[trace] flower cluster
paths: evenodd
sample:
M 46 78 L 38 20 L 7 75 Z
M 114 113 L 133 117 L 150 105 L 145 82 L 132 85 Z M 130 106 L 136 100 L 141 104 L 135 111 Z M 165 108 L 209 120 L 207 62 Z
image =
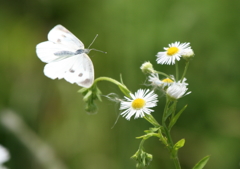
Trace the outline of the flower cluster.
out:
M 162 90 L 166 94 L 169 99 L 176 100 L 190 93 L 191 92 L 187 92 L 188 88 L 187 87 L 188 83 L 186 83 L 186 79 L 183 74 L 183 78 L 179 80 L 172 75 L 168 75 L 164 73 L 155 70 L 150 62 L 144 62 L 140 68 L 143 73 L 149 74 L 148 80 L 153 88 L 154 89 L 158 88 Z M 122 100 L 120 108 L 123 112 L 120 114 L 128 120 L 135 115 L 135 118 L 144 117 L 146 113 L 147 115 L 154 111 L 150 109 L 156 106 L 158 101 L 157 99 L 157 95 L 152 91 L 140 89 L 134 94 L 130 93 L 130 97 L 125 97 L 125 100 Z M 184 43 L 176 42 L 169 44 L 169 47 L 164 48 L 165 52 L 158 52 L 156 56 L 158 56 L 156 60 L 158 64 L 175 64 L 182 56 L 188 62 L 194 55 L 194 53 L 190 46 L 190 43 Z M 165 75 L 165 78 L 160 80 L 159 78 L 159 74 Z

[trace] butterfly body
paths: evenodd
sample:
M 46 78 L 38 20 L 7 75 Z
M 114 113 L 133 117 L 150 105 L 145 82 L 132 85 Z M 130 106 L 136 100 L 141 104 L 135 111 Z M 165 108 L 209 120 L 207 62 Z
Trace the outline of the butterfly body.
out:
M 89 53 L 91 49 L 85 49 L 83 43 L 69 31 L 61 25 L 56 25 L 48 34 L 48 41 L 40 43 L 36 46 L 36 52 L 40 60 L 47 63 L 44 68 L 44 74 L 48 77 L 52 79 L 64 79 L 71 83 L 75 83 L 80 86 L 87 88 L 91 87 L 94 81 L 94 68 L 91 60 L 87 54 Z
M 88 54 L 90 51 L 90 49 L 79 49 L 74 53 L 76 54 L 80 54 L 84 53 Z

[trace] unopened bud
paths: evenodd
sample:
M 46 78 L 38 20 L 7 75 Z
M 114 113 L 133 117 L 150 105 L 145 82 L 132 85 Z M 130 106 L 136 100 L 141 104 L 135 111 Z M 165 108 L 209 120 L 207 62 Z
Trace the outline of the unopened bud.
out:
M 182 57 L 187 61 L 191 60 L 194 56 L 195 55 L 192 49 L 190 47 L 189 49 L 185 49 L 182 54 Z
M 149 62 L 145 62 L 141 65 L 140 69 L 141 69 L 143 73 L 154 73 L 155 71 L 151 63 Z

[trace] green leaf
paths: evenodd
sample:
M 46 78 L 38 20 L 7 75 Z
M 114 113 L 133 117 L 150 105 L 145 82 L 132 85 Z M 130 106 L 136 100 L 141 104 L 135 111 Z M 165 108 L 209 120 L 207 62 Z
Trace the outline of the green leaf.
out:
M 124 84 L 123 81 L 121 73 L 120 75 L 120 79 L 121 85 L 118 85 L 118 86 L 121 91 L 125 96 L 130 97 L 130 92 Z
M 118 86 L 121 91 L 125 96 L 130 97 L 130 92 L 126 87 L 125 85 L 120 86 L 122 85 L 118 85 Z M 123 86 L 124 86 L 124 87 L 123 88 Z
M 174 146 L 174 149 L 178 150 L 179 149 L 183 147 L 185 143 L 185 139 L 183 139 L 179 140 Z
M 144 130 L 145 133 L 154 133 L 158 131 L 159 129 L 159 127 L 154 127 L 156 128 L 149 128 L 149 130 Z
M 122 75 L 121 73 L 120 76 L 120 81 L 123 85 L 124 83 L 123 82 Z
M 102 101 L 101 96 L 102 93 L 101 92 L 99 88 L 97 86 L 96 89 L 96 96 L 99 101 Z
M 170 115 L 174 113 L 176 108 L 177 102 L 178 101 L 174 101 L 172 104 L 167 110 L 164 116 L 164 121 L 166 121 L 166 120 Z
M 83 93 L 87 91 L 89 89 L 87 88 L 82 88 L 76 92 L 81 93 Z
M 177 155 L 178 150 L 183 147 L 185 143 L 185 139 L 182 139 L 178 141 L 173 147 L 173 149 L 171 155 L 172 158 L 175 158 Z
M 83 98 L 84 102 L 89 102 L 87 101 L 92 99 L 92 91 L 90 89 Z
M 154 126 L 158 128 L 160 127 L 160 125 L 156 120 L 151 114 L 145 114 L 144 119 L 145 119 Z
M 186 109 L 187 105 L 186 105 L 174 116 L 171 120 L 169 126 L 169 130 L 172 128 L 177 121 L 180 116 L 185 109 Z
M 198 162 L 193 168 L 194 169 L 203 169 L 203 168 L 206 164 L 208 161 L 210 157 L 211 156 L 207 156 L 205 157 Z

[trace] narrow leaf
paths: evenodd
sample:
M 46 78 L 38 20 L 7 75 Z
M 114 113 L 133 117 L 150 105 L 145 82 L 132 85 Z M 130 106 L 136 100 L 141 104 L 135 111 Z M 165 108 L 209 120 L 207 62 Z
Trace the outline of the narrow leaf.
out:
M 124 83 L 123 82 L 122 75 L 121 73 L 120 76 L 120 81 L 123 85 Z
M 130 97 L 130 92 L 125 86 L 124 84 L 124 87 L 120 85 L 118 85 L 118 86 L 121 91 L 125 96 Z
M 178 101 L 174 101 L 170 107 L 168 109 L 165 115 L 164 116 L 164 121 L 166 121 L 166 120 L 170 115 L 174 113 L 176 108 L 177 102 Z
M 194 169 L 203 169 L 203 168 L 206 164 L 208 161 L 210 157 L 211 156 L 207 156 L 205 157 L 198 162 L 193 168 Z
M 91 100 L 92 92 L 90 89 L 83 98 L 84 102 L 88 102 L 89 100 L 93 101 Z
M 89 89 L 87 88 L 82 88 L 76 92 L 81 93 L 83 93 L 87 91 Z
M 159 130 L 159 126 L 158 128 L 156 127 L 154 128 L 149 128 L 149 130 L 144 130 L 145 133 L 154 133 L 158 131 Z
M 171 120 L 169 126 L 169 130 L 172 128 L 177 121 L 180 116 L 185 109 L 186 109 L 187 105 L 186 105 L 174 116 Z

